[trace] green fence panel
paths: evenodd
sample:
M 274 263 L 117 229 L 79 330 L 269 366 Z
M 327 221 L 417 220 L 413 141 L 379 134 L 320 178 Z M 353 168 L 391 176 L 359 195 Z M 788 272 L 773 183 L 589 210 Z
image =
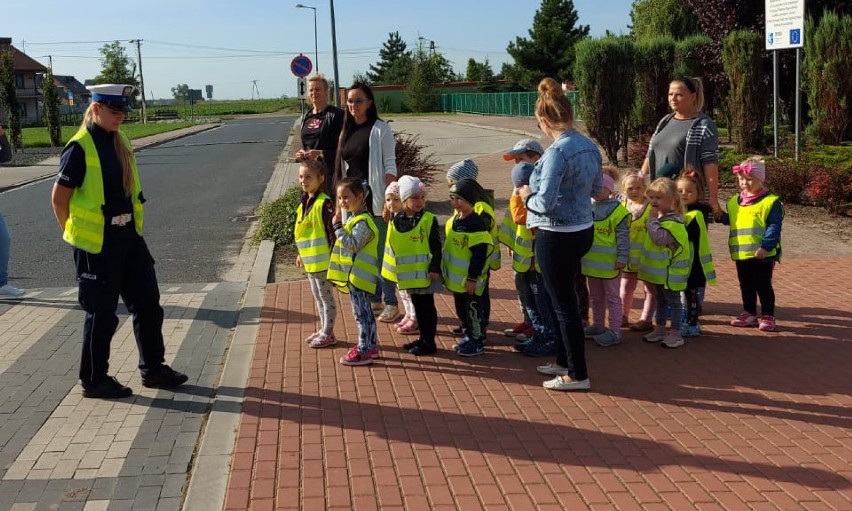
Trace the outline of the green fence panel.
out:
M 497 93 L 466 93 L 442 94 L 440 98 L 441 109 L 445 112 L 474 113 L 488 115 L 533 117 L 534 113 L 534 108 L 538 93 L 534 92 L 499 92 Z M 574 109 L 575 118 L 579 120 L 579 95 L 577 91 L 570 91 L 565 93 L 571 101 Z

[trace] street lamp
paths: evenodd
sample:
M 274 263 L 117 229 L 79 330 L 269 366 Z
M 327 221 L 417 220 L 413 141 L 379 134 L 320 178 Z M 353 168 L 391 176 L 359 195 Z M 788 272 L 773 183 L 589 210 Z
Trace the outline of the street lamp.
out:
M 319 70 L 318 50 L 317 35 L 317 26 L 316 11 L 316 7 L 307 6 L 300 3 L 295 5 L 296 8 L 310 9 L 313 10 L 314 20 L 315 49 L 316 68 L 316 72 L 320 71 Z
M 329 0 L 330 4 L 331 31 L 332 35 L 332 42 L 333 64 L 335 105 L 339 107 L 339 94 L 338 65 L 337 45 L 336 36 L 335 22 L 334 5 L 333 0 Z

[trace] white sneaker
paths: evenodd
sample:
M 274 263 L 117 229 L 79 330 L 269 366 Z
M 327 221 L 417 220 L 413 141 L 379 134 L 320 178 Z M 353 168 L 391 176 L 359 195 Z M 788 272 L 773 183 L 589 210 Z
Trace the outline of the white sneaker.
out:
M 390 323 L 395 321 L 400 315 L 398 306 L 390 305 L 386 305 L 383 310 L 378 317 L 378 321 L 386 323 Z
M 20 297 L 24 295 L 25 291 L 10 285 L 11 284 L 7 284 L 0 287 L 0 297 Z
M 575 380 L 567 376 L 564 376 L 556 376 L 554 379 L 543 382 L 543 387 L 553 390 L 567 391 L 580 390 L 586 390 L 590 389 L 590 381 L 588 378 L 583 380 Z

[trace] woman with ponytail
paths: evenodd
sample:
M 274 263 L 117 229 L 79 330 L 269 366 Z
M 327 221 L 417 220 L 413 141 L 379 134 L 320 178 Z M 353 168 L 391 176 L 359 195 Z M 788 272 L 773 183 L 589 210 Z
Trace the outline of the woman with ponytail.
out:
M 518 189 L 527 209 L 527 228 L 536 228 L 535 257 L 540 267 L 543 284 L 551 299 L 558 324 L 557 363 L 538 366 L 538 372 L 555 378 L 544 382 L 543 386 L 547 389 L 569 391 L 590 389 L 585 356 L 584 334 L 575 283 L 580 273 L 580 261 L 591 246 L 593 238 L 593 212 L 591 199 L 603 190 L 601 157 L 598 147 L 589 139 L 574 129 L 572 106 L 559 84 L 553 78 L 544 78 L 538 86 L 539 96 L 534 107 L 539 128 L 554 141 L 535 165 L 529 184 Z
M 164 312 L 159 302 L 160 298 L 153 259 L 142 236 L 144 199 L 130 140 L 119 129 L 130 108 L 129 101 L 135 86 L 108 84 L 88 87 L 92 94 L 92 102 L 86 111 L 80 127 L 62 153 L 59 172 L 51 195 L 53 210 L 63 234 L 63 239 L 72 246 L 78 285 L 78 301 L 86 313 L 84 322 L 81 364 L 79 373 L 84 397 L 107 399 L 129 397 L 133 391 L 108 375 L 110 344 L 119 322 L 116 311 L 120 295 L 131 315 L 139 354 L 139 364 L 143 386 L 151 388 L 173 388 L 185 383 L 189 378 L 164 364 L 165 351 L 162 330 Z

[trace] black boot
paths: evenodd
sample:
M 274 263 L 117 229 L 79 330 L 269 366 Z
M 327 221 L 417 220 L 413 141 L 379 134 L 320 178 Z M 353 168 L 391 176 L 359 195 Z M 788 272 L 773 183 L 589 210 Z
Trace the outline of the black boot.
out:
M 128 397 L 132 395 L 132 389 L 121 384 L 113 377 L 107 376 L 96 381 L 82 384 L 83 390 L 83 396 L 87 398 L 112 399 L 118 399 Z
M 403 345 L 403 348 L 408 351 L 409 351 L 417 346 L 422 342 L 419 338 L 411 342 L 409 342 Z
M 408 351 L 412 354 L 416 356 L 420 356 L 431 355 L 437 353 L 437 349 L 435 343 L 429 343 L 422 341 L 411 349 Z
M 143 387 L 152 388 L 171 389 L 180 386 L 188 380 L 188 376 L 172 369 L 167 365 L 162 365 L 160 369 L 155 373 L 151 373 L 143 374 L 142 379 Z

